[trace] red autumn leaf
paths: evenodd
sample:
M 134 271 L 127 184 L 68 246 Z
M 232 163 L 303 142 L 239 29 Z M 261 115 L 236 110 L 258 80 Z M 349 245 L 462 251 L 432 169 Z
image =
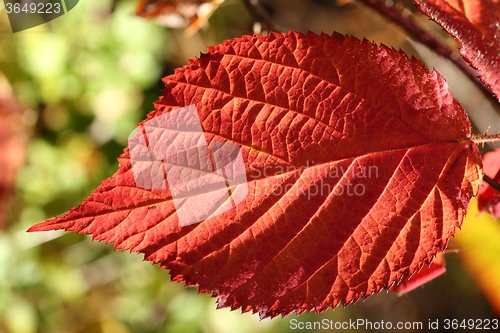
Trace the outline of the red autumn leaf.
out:
M 121 157 L 119 171 L 99 186 L 83 203 L 66 214 L 33 226 L 29 231 L 61 229 L 89 234 L 120 249 L 143 253 L 146 259 L 169 269 L 173 280 L 186 282 L 218 298 L 218 306 L 257 312 L 263 317 L 315 310 L 319 312 L 339 304 L 348 304 L 398 283 L 403 277 L 412 275 L 444 248 L 463 219 L 470 197 L 478 192 L 481 161 L 477 147 L 469 138 L 471 131 L 466 112 L 451 95 L 443 78 L 413 58 L 393 49 L 337 34 L 332 36 L 292 33 L 266 36 L 247 36 L 218 45 L 163 80 L 166 88 L 155 109 L 130 137 L 129 147 Z M 241 170 L 238 161 L 243 161 L 246 182 L 241 182 Z M 225 161 L 220 161 L 226 152 L 232 153 Z
M 462 45 L 460 53 L 469 64 L 478 71 L 479 76 L 483 83 L 500 99 L 500 0 L 414 0 L 418 8 L 426 15 L 439 24 Z
M 15 174 L 24 161 L 24 144 L 22 138 L 22 124 L 21 120 L 22 110 L 20 106 L 13 96 L 9 86 L 5 83 L 1 81 L 2 77 L 0 77 L 0 229 L 3 225 L 5 216 L 7 212 L 9 200 L 10 199 L 14 188 Z
M 480 186 L 478 197 L 478 207 L 480 212 L 487 212 L 496 218 L 500 218 L 500 191 L 492 187 L 484 181 L 482 186 Z M 495 181 L 500 182 L 500 149 L 496 149 L 495 151 L 486 153 L 483 158 L 483 170 L 484 174 L 488 176 Z

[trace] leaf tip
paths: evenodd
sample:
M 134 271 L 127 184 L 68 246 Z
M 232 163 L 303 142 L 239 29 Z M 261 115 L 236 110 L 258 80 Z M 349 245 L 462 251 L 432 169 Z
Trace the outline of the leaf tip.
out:
M 55 218 L 53 218 L 36 224 L 30 227 L 26 232 L 36 232 L 45 231 L 56 230 L 58 229 L 53 222 L 54 222 Z

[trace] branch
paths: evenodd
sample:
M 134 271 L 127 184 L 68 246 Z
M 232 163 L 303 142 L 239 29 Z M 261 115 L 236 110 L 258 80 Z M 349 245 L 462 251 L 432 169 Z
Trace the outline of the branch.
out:
M 267 31 L 280 31 L 272 22 L 270 15 L 260 2 L 260 0 L 243 0 L 245 5 L 252 16 L 254 23 L 263 23 L 263 27 L 262 30 Z

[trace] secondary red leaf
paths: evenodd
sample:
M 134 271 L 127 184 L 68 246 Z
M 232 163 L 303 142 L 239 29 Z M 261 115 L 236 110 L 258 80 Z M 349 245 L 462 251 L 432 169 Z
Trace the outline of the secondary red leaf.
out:
M 479 212 L 487 212 L 496 218 L 500 218 L 500 191 L 492 187 L 484 181 L 479 190 L 478 201 Z M 483 170 L 484 174 L 488 176 L 495 181 L 500 182 L 500 149 L 496 149 L 495 151 L 486 153 L 483 158 Z
M 0 76 L 0 228 L 2 228 L 10 199 L 14 188 L 15 174 L 24 161 L 24 143 L 22 139 L 22 124 L 21 120 L 22 110 L 16 99 L 13 96 L 9 86 L 1 80 L 4 78 Z
M 500 0 L 414 0 L 418 8 L 426 15 L 439 24 L 462 45 L 460 52 L 466 61 L 478 70 L 480 79 L 500 100 Z
M 401 294 L 407 293 L 417 288 L 439 276 L 445 273 L 446 271 L 444 254 L 440 251 L 430 265 L 424 265 L 421 270 L 417 272 L 412 276 L 408 279 L 404 279 L 400 284 L 390 290 L 397 292 Z
M 100 186 L 79 206 L 64 215 L 32 227 L 30 231 L 62 229 L 92 234 L 94 239 L 114 243 L 116 248 L 145 253 L 145 258 L 169 269 L 174 281 L 183 281 L 217 297 L 219 306 L 258 312 L 263 317 L 315 310 L 319 312 L 339 304 L 348 304 L 393 285 L 430 262 L 437 252 L 445 248 L 450 237 L 461 223 L 471 196 L 477 192 L 480 176 L 480 155 L 470 136 L 470 123 L 464 110 L 452 97 L 443 78 L 420 63 L 393 49 L 337 34 L 332 36 L 292 33 L 266 36 L 247 36 L 218 45 L 163 80 L 166 86 L 156 108 L 129 141 L 129 148 L 120 158 L 120 170 Z M 191 176 L 211 167 L 215 178 L 236 171 L 218 167 L 217 149 L 226 143 L 237 147 L 244 164 L 247 182 L 234 184 L 229 180 L 213 191 L 214 197 L 206 197 L 201 190 L 199 206 L 188 205 L 189 196 L 175 198 L 181 192 L 212 184 L 213 179 L 204 178 L 197 186 Z M 214 203 L 222 192 L 231 196 L 216 213 Z M 177 125 L 178 135 L 171 137 L 164 133 Z M 199 153 L 207 148 L 214 153 L 207 164 L 203 161 L 210 153 Z M 198 119 L 204 136 L 202 141 L 194 118 Z M 196 149 L 180 149 L 181 145 L 191 146 L 196 141 Z M 179 213 L 183 200 L 190 208 Z M 199 224 L 195 219 L 208 214 L 208 218 Z M 175 118 L 187 119 L 175 125 Z

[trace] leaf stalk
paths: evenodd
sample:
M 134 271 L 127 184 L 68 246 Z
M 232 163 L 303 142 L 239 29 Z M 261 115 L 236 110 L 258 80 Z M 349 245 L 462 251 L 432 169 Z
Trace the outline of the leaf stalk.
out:
M 485 174 L 483 174 L 483 180 L 493 188 L 500 192 L 500 183 L 499 183 Z
M 492 134 L 490 135 L 486 134 L 472 135 L 470 139 L 475 143 L 477 144 L 492 143 L 499 142 L 500 140 L 500 133 L 496 133 L 498 134 Z

